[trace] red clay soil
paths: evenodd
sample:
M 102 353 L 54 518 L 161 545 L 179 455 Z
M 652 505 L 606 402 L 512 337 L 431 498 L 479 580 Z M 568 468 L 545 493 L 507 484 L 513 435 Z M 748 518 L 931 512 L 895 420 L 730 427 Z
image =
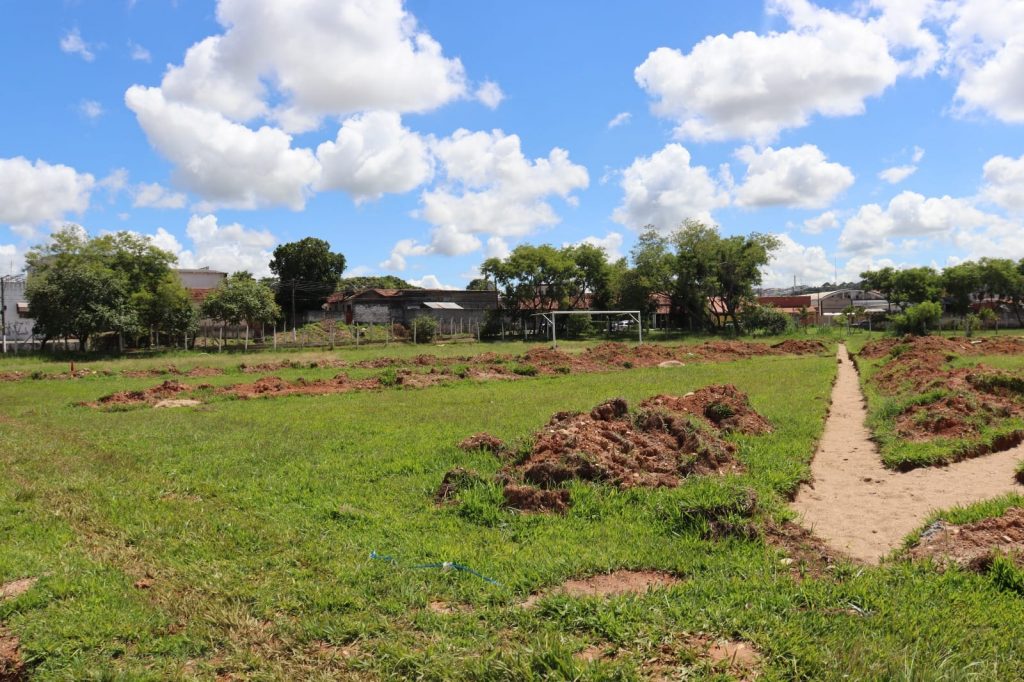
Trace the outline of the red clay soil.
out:
M 747 395 L 732 385 L 710 386 L 682 397 L 660 395 L 647 399 L 640 404 L 640 409 L 685 413 L 699 416 L 723 432 L 736 432 L 752 435 L 760 435 L 772 432 L 771 425 L 751 407 Z
M 506 507 L 520 511 L 528 512 L 555 513 L 565 513 L 571 504 L 570 494 L 568 490 L 564 489 L 547 490 L 525 485 L 511 483 L 504 486 L 503 493 Z
M 782 560 L 782 565 L 787 567 L 790 574 L 797 579 L 807 577 L 818 579 L 834 575 L 835 567 L 842 562 L 850 562 L 851 559 L 829 547 L 824 541 L 809 530 L 792 522 L 785 522 L 780 524 L 769 524 L 764 528 L 762 536 L 766 544 L 781 551 L 785 556 Z
M 807 340 L 790 339 L 771 345 L 772 349 L 778 352 L 789 354 L 801 355 L 806 354 L 822 354 L 828 352 L 827 348 L 822 342 L 815 340 Z
M 26 679 L 26 673 L 19 649 L 20 643 L 19 638 L 0 625 L 0 682 L 19 682 Z
M 1000 418 L 1006 418 L 1019 411 L 1017 406 L 1007 405 L 1005 401 L 978 401 L 974 396 L 957 393 L 940 398 L 932 403 L 912 405 L 896 417 L 897 430 L 901 437 L 913 441 L 925 441 L 941 438 L 954 439 L 978 436 L 982 426 L 988 425 Z
M 910 345 L 911 349 L 930 352 L 963 355 L 996 355 L 1024 353 L 1024 341 L 1016 337 L 1002 336 L 989 336 L 977 338 L 932 336 L 919 337 L 905 336 L 900 338 L 888 338 L 870 342 L 857 354 L 865 358 L 879 358 L 889 354 L 897 346 Z
M 1024 565 L 1024 508 L 1010 508 L 1000 517 L 989 518 L 959 526 L 938 521 L 926 530 L 916 545 L 906 553 L 909 559 L 932 559 L 941 566 L 955 565 L 975 570 L 985 570 L 991 563 L 994 556 L 998 554 L 1012 555 L 1019 565 Z
M 636 416 L 630 416 L 625 400 L 613 399 L 599 405 L 587 414 L 557 413 L 537 435 L 530 455 L 505 473 L 541 488 L 554 489 L 571 480 L 593 481 L 622 488 L 641 487 L 675 487 L 687 475 L 734 472 L 740 468 L 733 455 L 736 446 L 720 437 L 727 430 L 764 434 L 768 424 L 751 409 L 745 396 L 732 386 L 711 386 L 684 397 L 658 396 L 643 402 Z M 728 418 L 715 421 L 706 416 L 709 406 L 724 404 L 732 405 Z
M 101 398 L 95 403 L 88 404 L 94 406 L 110 407 L 123 405 L 154 404 L 162 400 L 172 398 L 184 392 L 195 390 L 197 387 L 180 383 L 173 380 L 168 380 L 153 388 L 143 390 L 118 392 Z
M 478 433 L 466 438 L 460 442 L 458 447 L 464 451 L 470 452 L 483 450 L 497 455 L 505 451 L 507 447 L 505 443 L 496 437 L 486 433 Z
M 156 368 L 145 370 L 125 370 L 121 372 L 122 376 L 130 378 L 148 378 L 166 375 L 170 375 L 190 377 L 202 377 L 217 376 L 225 374 L 223 369 L 211 367 L 197 367 L 187 371 L 183 371 L 172 365 L 165 368 Z
M 243 399 L 276 397 L 300 395 L 323 395 L 363 390 L 377 389 L 381 387 L 379 379 L 375 378 L 354 381 L 345 375 L 339 375 L 333 379 L 309 380 L 299 379 L 290 381 L 274 376 L 262 378 L 250 384 L 238 384 L 220 389 L 220 393 Z

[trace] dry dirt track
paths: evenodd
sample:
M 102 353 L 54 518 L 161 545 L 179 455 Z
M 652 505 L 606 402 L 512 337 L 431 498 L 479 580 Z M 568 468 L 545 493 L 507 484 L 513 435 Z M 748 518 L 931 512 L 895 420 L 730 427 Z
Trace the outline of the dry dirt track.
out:
M 885 469 L 865 423 L 867 414 L 856 371 L 844 345 L 840 345 L 838 355 L 840 362 L 830 410 L 822 438 L 812 464 L 812 484 L 801 487 L 793 506 L 802 515 L 802 523 L 835 548 L 858 560 L 875 563 L 899 545 L 905 536 L 919 526 L 933 510 L 969 503 L 1024 489 L 1014 481 L 1015 464 L 1024 456 L 1024 446 L 939 468 L 926 468 L 900 473 Z

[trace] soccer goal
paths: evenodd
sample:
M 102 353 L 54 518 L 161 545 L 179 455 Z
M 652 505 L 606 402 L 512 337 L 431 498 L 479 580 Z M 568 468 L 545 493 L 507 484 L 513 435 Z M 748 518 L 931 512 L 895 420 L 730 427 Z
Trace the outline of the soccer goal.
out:
M 637 322 L 638 336 L 638 343 L 643 344 L 643 337 L 641 311 L 637 310 L 611 310 L 607 311 L 597 310 L 587 310 L 583 311 L 575 310 L 568 310 L 564 311 L 553 311 L 538 313 L 534 314 L 534 317 L 540 317 L 549 323 L 551 331 L 552 348 L 557 348 L 556 322 L 556 316 L 567 315 L 587 315 L 592 317 L 596 315 L 606 315 L 627 316 L 629 320 Z

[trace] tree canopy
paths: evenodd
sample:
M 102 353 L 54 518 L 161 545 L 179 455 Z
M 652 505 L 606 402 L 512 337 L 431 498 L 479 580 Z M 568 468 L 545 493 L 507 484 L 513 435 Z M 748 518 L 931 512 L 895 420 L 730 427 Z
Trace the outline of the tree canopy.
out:
M 291 312 L 319 308 L 323 299 L 335 291 L 346 265 L 344 254 L 331 252 L 328 241 L 312 237 L 307 237 L 297 241 L 283 244 L 276 247 L 269 265 L 271 272 L 279 279 L 276 301 L 283 307 Z
M 254 279 L 249 272 L 236 272 L 224 280 L 218 287 L 208 294 L 202 305 L 202 313 L 205 317 L 235 325 L 242 324 L 253 326 L 273 322 L 281 316 L 281 310 L 274 299 L 274 292 L 265 284 Z
M 175 261 L 174 255 L 155 247 L 149 239 L 133 233 L 122 232 L 90 238 L 78 226 L 69 226 L 54 233 L 48 242 L 32 248 L 26 258 L 30 276 L 26 294 L 36 322 L 35 332 L 48 339 L 66 336 L 76 337 L 84 351 L 90 338 L 100 333 L 115 332 L 130 337 L 149 333 L 183 335 L 193 332 L 196 319 L 185 291 L 170 267 Z

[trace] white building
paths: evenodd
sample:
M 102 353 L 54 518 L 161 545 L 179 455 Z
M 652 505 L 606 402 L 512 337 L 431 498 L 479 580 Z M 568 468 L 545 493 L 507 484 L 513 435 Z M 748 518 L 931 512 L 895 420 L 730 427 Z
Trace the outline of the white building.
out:
M 0 350 L 7 353 L 13 344 L 17 344 L 19 347 L 32 342 L 34 322 L 30 315 L 27 298 L 25 294 L 26 284 L 26 277 L 22 275 L 0 276 L 0 310 L 2 310 L 2 328 L 0 332 Z

